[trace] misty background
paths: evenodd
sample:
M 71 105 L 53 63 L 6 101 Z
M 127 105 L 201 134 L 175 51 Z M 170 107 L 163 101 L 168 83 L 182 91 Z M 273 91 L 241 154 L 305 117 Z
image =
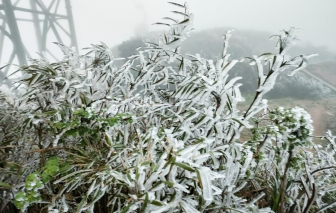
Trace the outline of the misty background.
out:
M 275 0 L 271 1 L 265 0 L 255 0 L 251 1 L 237 0 L 208 0 L 206 1 L 198 0 L 187 1 L 195 16 L 194 27 L 197 31 L 208 30 L 213 28 L 224 27 L 235 28 L 237 31 L 241 29 L 247 30 L 266 31 L 269 35 L 276 34 L 283 29 L 287 30 L 291 27 L 301 28 L 303 31 L 297 34 L 302 41 L 298 44 L 304 46 L 319 46 L 331 51 L 336 51 L 336 1 L 332 0 L 313 1 L 311 0 Z M 176 8 L 162 0 L 125 0 L 121 1 L 113 0 L 71 0 L 78 42 L 80 48 L 102 41 L 111 46 L 116 45 L 132 37 L 141 36 L 151 31 L 156 31 L 164 28 L 152 24 L 161 20 L 162 17 L 171 16 L 170 11 Z M 183 3 L 186 1 L 182 0 L 173 2 Z
M 229 28 L 235 29 L 232 38 L 239 38 L 238 47 L 252 50 L 244 53 L 260 54 L 261 52 L 274 50 L 274 42 L 267 39 L 272 35 L 277 34 L 283 29 L 287 30 L 292 26 L 303 30 L 297 34 L 301 40 L 297 46 L 306 49 L 299 54 L 319 53 L 320 57 L 311 61 L 314 63 L 322 61 L 336 61 L 336 0 L 315 1 L 311 0 L 275 0 L 271 1 L 263 0 L 246 1 L 242 0 L 192 0 L 188 1 L 191 11 L 195 14 L 194 25 L 195 30 L 191 35 L 190 39 L 186 41 L 192 43 L 194 38 L 201 43 L 201 50 L 206 51 L 207 46 L 212 46 L 211 51 L 220 50 L 221 46 L 221 37 L 225 30 Z M 175 10 L 174 6 L 162 0 L 71 0 L 72 10 L 78 46 L 82 55 L 86 52 L 81 49 L 94 44 L 105 43 L 113 49 L 113 53 L 117 56 L 123 48 L 116 48 L 122 43 L 168 29 L 164 27 L 151 24 L 162 21 L 163 17 L 172 16 L 171 10 Z M 33 23 L 19 21 L 18 23 L 24 45 L 32 58 L 39 58 L 38 42 L 35 38 L 35 32 Z M 54 43 L 57 39 L 52 34 L 48 37 L 47 44 L 49 49 L 57 58 L 61 59 L 63 54 Z M 9 39 L 5 38 L 2 57 L 0 67 L 5 65 L 13 48 Z M 20 19 L 31 19 L 31 13 L 19 12 L 15 16 Z M 25 8 L 30 8 L 29 1 L 20 1 L 18 6 Z M 59 29 L 59 33 L 65 45 L 69 43 L 65 34 Z M 190 46 L 190 49 L 182 49 L 186 51 L 200 50 L 199 48 Z M 66 20 L 57 20 L 62 26 L 67 26 Z M 65 6 L 60 4 L 60 13 L 65 12 Z M 42 0 L 48 5 L 53 0 Z M 44 15 L 39 15 L 40 21 L 44 19 Z M 174 2 L 183 3 L 185 1 L 177 0 Z M 49 55 L 52 61 L 56 58 Z M 18 1 L 12 0 L 13 4 Z

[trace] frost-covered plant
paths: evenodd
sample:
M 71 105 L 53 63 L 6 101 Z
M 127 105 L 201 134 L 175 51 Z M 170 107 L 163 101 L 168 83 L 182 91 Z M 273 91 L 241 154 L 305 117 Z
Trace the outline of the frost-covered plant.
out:
M 241 60 L 230 60 L 227 51 L 230 29 L 224 35 L 224 46 L 221 58 L 215 62 L 196 55 L 181 55 L 179 46 L 192 30 L 193 16 L 190 12 L 187 4 L 170 3 L 184 10 L 172 12 L 183 16 L 182 21 L 166 17 L 172 24 L 158 23 L 169 26 L 169 31 L 155 42 L 149 42 L 138 50 L 138 54 L 130 56 L 125 64 L 118 68 L 113 65 L 115 60 L 106 44 L 93 45 L 88 54 L 80 56 L 59 44 L 66 57 L 62 62 L 50 63 L 45 58 L 31 61 L 32 65 L 22 67 L 21 71 L 28 76 L 20 81 L 20 94 L 11 98 L 2 92 L 1 113 L 10 113 L 19 115 L 1 123 L 0 136 L 7 135 L 7 125 L 14 136 L 1 150 L 5 155 L 0 175 L 0 183 L 5 186 L 5 192 L 21 211 L 36 212 L 43 209 L 50 212 L 189 212 L 322 212 L 335 204 L 332 194 L 335 186 L 335 138 L 328 133 L 326 137 L 330 144 L 322 148 L 312 141 L 313 131 L 309 115 L 302 108 L 284 109 L 280 107 L 272 110 L 267 108 L 267 101 L 262 97 L 273 87 L 279 73 L 288 70 L 292 75 L 307 65 L 308 56 L 302 56 L 291 59 L 285 52 L 296 42 L 294 27 L 278 36 L 279 54 L 265 54 Z M 258 69 L 258 88 L 254 99 L 246 111 L 238 111 L 237 104 L 245 100 L 240 93 L 239 77 L 227 80 L 231 67 L 246 60 Z M 247 128 L 253 136 L 245 142 L 240 142 L 240 133 Z M 264 70 L 263 63 L 268 64 L 268 69 Z

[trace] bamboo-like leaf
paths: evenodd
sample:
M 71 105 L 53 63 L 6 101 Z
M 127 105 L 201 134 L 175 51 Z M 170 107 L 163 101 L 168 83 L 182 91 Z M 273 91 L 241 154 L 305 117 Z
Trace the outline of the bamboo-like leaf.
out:
M 175 165 L 179 167 L 188 171 L 193 172 L 196 170 L 194 169 L 188 165 L 184 163 L 174 162 L 174 166 Z
M 153 25 L 161 25 L 172 26 L 170 24 L 158 22 L 157 23 L 153 23 Z
M 182 8 L 184 9 L 185 7 L 186 6 L 173 2 L 167 2 L 169 3 Z
M 185 17 L 189 17 L 189 15 L 182 12 L 176 11 L 170 11 L 173 13 L 179 14 L 185 16 Z
M 154 200 L 150 202 L 152 204 L 156 206 L 162 206 L 164 205 L 160 202 L 156 200 Z
M 0 188 L 12 189 L 10 188 L 12 188 L 10 184 L 4 182 L 0 182 Z
M 124 213 L 128 212 L 129 208 L 135 203 L 131 203 L 129 204 L 124 208 L 120 211 L 120 213 Z
M 80 203 L 78 204 L 77 211 L 79 213 L 83 211 L 83 209 L 87 202 L 87 196 L 85 195 L 82 199 Z
M 148 194 L 147 192 L 145 195 L 145 198 L 142 210 L 144 212 L 145 211 L 149 201 Z

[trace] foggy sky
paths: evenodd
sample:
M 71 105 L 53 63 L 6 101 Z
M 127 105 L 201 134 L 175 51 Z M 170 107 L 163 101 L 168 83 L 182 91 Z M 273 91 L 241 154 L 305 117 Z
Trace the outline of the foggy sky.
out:
M 330 50 L 336 51 L 336 0 L 234 0 L 189 0 L 188 3 L 192 12 L 195 16 L 194 27 L 197 30 L 202 30 L 210 28 L 227 26 L 238 29 L 247 29 L 269 31 L 271 35 L 278 34 L 280 30 L 295 27 L 303 29 L 298 35 L 301 41 L 301 45 L 309 43 L 320 46 L 328 46 Z M 168 12 L 177 8 L 161 0 L 71 0 L 77 35 L 78 43 L 80 48 L 86 47 L 92 44 L 96 44 L 102 41 L 111 46 L 118 44 L 136 35 L 150 31 L 164 29 L 151 24 L 162 20 L 160 19 L 166 16 L 173 17 L 177 15 Z M 178 4 L 186 1 L 177 0 Z

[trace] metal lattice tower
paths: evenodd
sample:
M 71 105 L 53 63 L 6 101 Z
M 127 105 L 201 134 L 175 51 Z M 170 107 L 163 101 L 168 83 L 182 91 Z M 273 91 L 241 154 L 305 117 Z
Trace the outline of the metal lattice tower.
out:
M 2 0 L 2 4 L 0 4 L 0 19 L 3 23 L 0 23 L 0 65 L 2 66 L 16 62 L 20 65 L 27 64 L 27 56 L 30 57 L 32 53 L 45 53 L 57 60 L 57 58 L 54 53 L 56 51 L 50 51 L 57 46 L 51 43 L 56 42 L 75 48 L 78 53 L 78 48 L 70 0 Z M 9 66 L 0 71 L 0 75 L 7 75 L 9 68 Z

